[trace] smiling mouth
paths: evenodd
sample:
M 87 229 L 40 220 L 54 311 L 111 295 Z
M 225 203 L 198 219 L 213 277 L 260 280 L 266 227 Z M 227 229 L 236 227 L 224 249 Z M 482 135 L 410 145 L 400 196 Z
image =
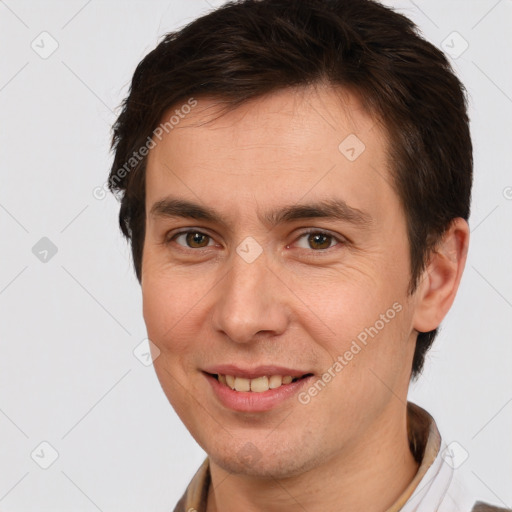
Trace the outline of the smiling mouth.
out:
M 235 391 L 242 392 L 252 392 L 261 393 L 272 389 L 276 389 L 290 384 L 313 375 L 311 372 L 300 377 L 284 376 L 280 375 L 262 376 L 252 379 L 230 375 L 218 374 L 208 374 L 210 375 L 218 380 L 218 382 Z

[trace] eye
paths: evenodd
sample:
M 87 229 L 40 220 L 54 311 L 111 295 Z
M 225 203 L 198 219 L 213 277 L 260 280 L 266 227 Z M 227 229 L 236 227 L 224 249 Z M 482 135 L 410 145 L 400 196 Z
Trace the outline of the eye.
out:
M 210 236 L 202 232 L 195 230 L 189 230 L 185 231 L 182 231 L 174 235 L 166 240 L 166 244 L 169 244 L 171 241 L 183 239 L 183 243 L 177 242 L 180 246 L 193 249 L 199 249 L 204 248 L 208 246 L 214 245 L 213 240 Z
M 321 231 L 314 231 L 310 230 L 310 231 L 302 233 L 297 240 L 305 239 L 305 243 L 303 244 L 301 248 L 308 249 L 313 249 L 317 252 L 328 249 L 343 242 L 344 241 L 329 233 Z
M 344 244 L 344 240 L 333 235 L 327 232 L 315 230 L 310 230 L 301 234 L 295 243 L 302 249 L 314 249 L 314 252 L 320 252 L 325 251 L 336 245 Z M 197 230 L 186 230 L 177 233 L 165 239 L 165 244 L 168 245 L 173 241 L 177 241 L 179 246 L 190 249 L 200 249 L 213 246 L 215 245 L 213 238 L 209 235 Z

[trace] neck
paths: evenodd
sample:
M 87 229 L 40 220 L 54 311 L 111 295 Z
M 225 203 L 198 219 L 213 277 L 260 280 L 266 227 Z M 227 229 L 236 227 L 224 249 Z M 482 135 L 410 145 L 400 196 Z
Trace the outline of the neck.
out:
M 301 509 L 311 512 L 334 510 L 341 512 L 354 512 L 362 510 L 383 512 L 393 505 L 413 479 L 418 469 L 418 465 L 410 451 L 407 430 L 406 412 L 404 407 L 402 416 L 392 422 L 385 419 L 373 428 L 373 432 L 367 432 L 359 444 L 348 450 L 343 450 L 313 469 L 300 475 L 283 479 L 256 478 L 245 475 L 228 473 L 210 459 L 211 483 L 208 496 L 207 512 L 233 512 L 241 510 L 248 512 L 284 512 Z

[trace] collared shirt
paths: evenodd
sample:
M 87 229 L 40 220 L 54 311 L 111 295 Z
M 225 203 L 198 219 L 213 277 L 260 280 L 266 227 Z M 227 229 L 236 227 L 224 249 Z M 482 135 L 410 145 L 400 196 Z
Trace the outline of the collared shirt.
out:
M 495 511 L 512 512 L 512 510 L 495 507 L 481 502 L 475 502 L 463 485 L 456 477 L 454 469 L 455 465 L 452 451 L 443 445 L 434 419 L 422 408 L 408 401 L 407 408 L 407 417 L 408 435 L 411 452 L 419 464 L 418 472 L 408 486 L 395 502 L 386 512 L 490 512 Z M 175 507 L 174 512 L 206 512 L 208 492 L 211 480 L 209 468 L 209 461 L 207 457 L 193 478 L 182 497 Z

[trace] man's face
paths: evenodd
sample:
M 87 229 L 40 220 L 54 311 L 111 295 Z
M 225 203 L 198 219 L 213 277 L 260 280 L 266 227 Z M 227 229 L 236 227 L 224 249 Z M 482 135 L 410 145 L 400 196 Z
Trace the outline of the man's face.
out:
M 282 477 L 309 470 L 332 457 L 354 458 L 378 447 L 379 433 L 401 427 L 415 340 L 413 328 L 414 299 L 407 296 L 410 268 L 405 216 L 391 182 L 386 153 L 387 142 L 382 127 L 368 116 L 354 97 L 326 87 L 299 90 L 284 90 L 248 103 L 212 121 L 216 101 L 203 97 L 149 153 L 146 182 L 146 230 L 142 268 L 143 311 L 149 338 L 161 352 L 153 363 L 164 392 L 184 423 L 214 463 L 231 472 Z M 164 204 L 171 200 L 187 201 L 213 213 L 220 219 L 181 217 L 177 205 Z M 338 217 L 317 216 L 305 207 L 346 202 Z M 279 216 L 284 210 L 292 210 L 293 215 Z

